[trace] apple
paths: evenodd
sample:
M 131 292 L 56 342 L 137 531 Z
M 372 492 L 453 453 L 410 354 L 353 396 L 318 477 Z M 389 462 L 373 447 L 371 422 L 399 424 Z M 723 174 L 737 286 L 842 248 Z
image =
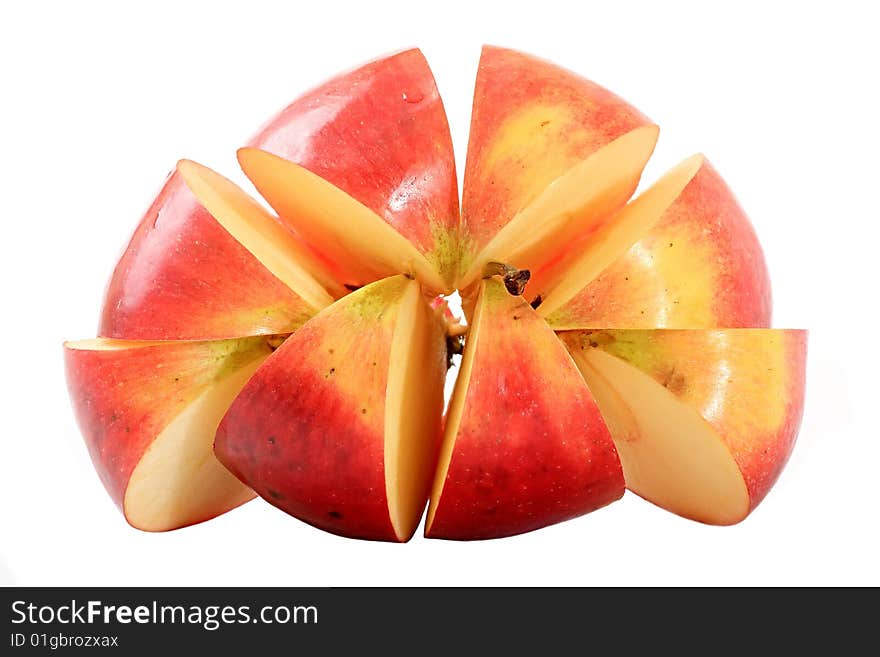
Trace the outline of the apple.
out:
M 411 257 L 423 266 L 420 272 L 438 291 L 451 291 L 457 269 L 459 210 L 456 172 L 451 137 L 444 107 L 428 64 L 419 49 L 410 49 L 371 63 L 328 81 L 297 99 L 267 123 L 239 154 L 242 167 L 260 192 L 297 231 L 318 250 L 351 274 L 345 283 L 362 285 L 377 279 L 374 272 L 361 270 L 371 258 L 357 255 L 373 233 L 379 241 L 369 255 L 380 262 L 393 243 L 406 241 L 412 245 Z M 301 205 L 293 208 L 273 190 L 273 173 L 264 171 L 265 162 L 254 150 L 264 151 L 301 167 L 315 176 L 292 173 L 288 185 L 305 194 L 320 193 L 311 189 L 318 179 L 330 184 L 326 187 L 357 201 L 357 205 L 341 201 L 339 215 L 310 217 Z M 383 220 L 365 234 L 361 224 L 371 224 L 373 216 Z M 393 268 L 380 270 L 386 276 L 404 272 Z M 349 216 L 345 206 L 361 207 Z
M 441 313 L 431 308 L 418 282 L 399 275 L 369 285 L 336 302 L 304 325 L 257 371 L 227 411 L 216 434 L 215 453 L 224 466 L 267 501 L 299 519 L 336 534 L 363 539 L 405 541 L 412 536 L 424 511 L 440 437 L 446 360 L 446 344 Z
M 211 175 L 193 163 L 182 163 L 169 177 L 151 206 L 146 212 L 115 269 L 107 289 L 99 333 L 103 337 L 136 340 L 204 340 L 291 332 L 334 299 L 321 282 L 339 296 L 345 292 L 334 280 L 332 273 L 288 232 L 241 190 L 212 172 L 211 181 L 221 189 L 210 202 L 213 213 L 199 197 L 205 185 L 198 183 L 199 175 Z M 269 229 L 264 241 L 249 239 L 244 228 L 250 221 Z M 283 266 L 266 251 L 267 244 L 284 244 Z
M 131 524 L 149 530 L 173 529 L 217 515 L 256 494 L 301 521 L 342 536 L 400 542 L 414 535 L 427 502 L 426 537 L 467 540 L 511 536 L 573 518 L 612 503 L 628 489 L 675 513 L 714 525 L 740 522 L 765 497 L 793 448 L 803 406 L 806 332 L 771 329 L 770 284 L 756 232 L 726 183 L 703 155 L 688 157 L 631 200 L 658 139 L 659 128 L 615 94 L 558 66 L 516 51 L 486 46 L 477 74 L 460 212 L 449 126 L 433 76 L 419 50 L 402 51 L 341 75 L 301 96 L 268 122 L 238 153 L 239 164 L 271 210 L 210 168 L 182 159 L 137 228 L 110 281 L 98 340 L 66 344 L 65 355 L 74 408 L 99 473 Z M 464 353 L 448 410 L 442 413 L 446 366 Z M 453 315 L 446 297 L 460 291 L 465 318 Z
M 761 247 L 750 221 L 724 180 L 706 159 L 698 155 L 683 173 L 698 167 L 690 179 L 680 178 L 673 187 L 684 186 L 670 204 L 665 201 L 653 213 L 658 217 L 649 229 L 626 233 L 623 248 L 610 259 L 601 259 L 585 249 L 580 261 L 588 266 L 577 273 L 574 262 L 559 268 L 568 282 L 551 295 L 545 291 L 539 311 L 554 328 L 655 328 L 770 327 L 772 306 L 769 276 Z
M 462 274 L 457 286 L 467 293 L 486 272 L 486 266 L 492 262 L 500 262 L 517 269 L 539 270 L 553 263 L 565 247 L 582 236 L 591 235 L 601 230 L 623 206 L 635 190 L 643 168 L 651 154 L 658 135 L 657 127 L 648 126 L 635 129 L 601 148 L 554 182 L 541 194 L 514 216 L 473 256 L 467 252 L 469 240 L 463 242 Z
M 621 329 L 598 331 L 567 331 L 560 334 L 601 406 L 621 458 L 628 488 L 645 498 L 680 515 L 710 524 L 731 524 L 741 521 L 759 504 L 778 477 L 793 448 L 803 412 L 807 332 L 800 330 L 740 329 L 638 330 Z
M 482 280 L 473 319 L 446 422 L 445 434 L 426 524 L 426 537 L 460 539 L 496 538 L 523 533 L 593 511 L 620 498 L 625 490 L 622 470 L 613 442 L 595 401 L 564 346 L 523 297 L 511 295 L 498 279 Z
M 226 409 L 261 363 L 272 353 L 272 337 L 257 336 L 248 338 L 214 341 L 187 341 L 161 342 L 100 339 L 64 343 L 64 353 L 67 379 L 74 411 L 96 470 L 114 502 L 121 508 L 130 525 L 147 531 L 165 531 L 207 520 L 255 497 L 212 456 L 214 433 Z
M 640 112 L 607 90 L 571 72 L 546 61 L 513 50 L 485 46 L 480 59 L 474 94 L 462 199 L 463 257 L 468 260 L 489 243 L 508 222 L 567 174 L 601 148 L 638 128 L 648 127 L 647 136 L 654 134 L 644 159 L 648 157 L 656 136 L 656 127 Z M 633 164 L 639 171 L 628 180 L 634 191 L 641 169 L 638 160 L 631 162 L 614 161 L 613 165 Z

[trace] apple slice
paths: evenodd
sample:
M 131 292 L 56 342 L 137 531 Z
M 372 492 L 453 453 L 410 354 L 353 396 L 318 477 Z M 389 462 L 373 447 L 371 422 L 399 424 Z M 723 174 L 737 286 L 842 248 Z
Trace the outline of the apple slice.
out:
M 302 166 L 346 193 L 371 210 L 415 246 L 450 287 L 454 281 L 458 257 L 457 237 L 459 221 L 457 181 L 450 132 L 442 102 L 428 64 L 419 49 L 410 49 L 373 62 L 329 81 L 300 97 L 265 125 L 247 146 L 267 151 Z
M 284 221 L 316 251 L 326 257 L 345 277 L 346 285 L 360 287 L 381 278 L 402 274 L 413 275 L 434 293 L 446 292 L 448 287 L 439 272 L 411 242 L 372 210 L 338 188 L 301 166 L 261 150 L 244 147 L 237 153 L 242 168 L 258 190 Z
M 136 340 L 202 340 L 292 332 L 332 299 L 316 282 L 298 286 L 298 291 L 288 287 L 221 226 L 196 197 L 180 173 L 174 171 L 137 227 L 129 244 L 116 267 L 107 289 L 99 333 L 103 337 Z M 214 198 L 214 210 L 223 215 L 230 209 L 229 203 Z
M 628 488 L 646 499 L 677 514 L 711 524 L 729 525 L 741 521 L 759 504 L 778 477 L 793 448 L 802 415 L 805 382 L 806 332 L 799 330 L 745 329 L 689 330 L 623 330 L 573 331 L 560 334 L 598 401 L 618 448 Z
M 274 275 L 307 302 L 312 308 L 319 309 L 331 304 L 334 299 L 345 295 L 347 291 L 325 264 L 273 216 L 231 181 L 208 168 L 190 160 L 180 160 L 177 168 L 189 188 L 200 202 L 225 229 Z
M 440 437 L 447 348 L 440 316 L 431 309 L 417 282 L 398 275 L 363 287 L 324 310 L 288 339 L 250 381 L 228 411 L 217 431 L 214 450 L 221 462 L 271 504 L 312 525 L 340 535 L 373 540 L 407 541 L 415 531 L 427 500 Z
M 535 57 L 511 50 L 488 46 L 483 48 L 475 86 L 462 201 L 463 251 L 466 266 L 510 220 L 532 203 L 554 182 L 598 150 L 625 134 L 651 123 L 640 112 L 607 90 L 567 70 Z
M 770 326 L 772 306 L 769 277 L 762 250 L 750 221 L 727 185 L 708 161 L 704 162 L 678 197 L 654 225 L 625 252 L 594 278 L 595 268 L 581 273 L 573 272 L 568 280 L 566 294 L 560 294 L 549 304 L 547 299 L 538 310 L 556 330 L 580 328 L 758 328 Z M 579 288 L 572 297 L 570 291 Z
M 652 227 L 675 200 L 701 167 L 703 160 L 702 155 L 695 155 L 676 166 L 636 199 L 598 229 L 579 240 L 558 258 L 541 270 L 531 273 L 528 289 L 529 297 L 541 316 L 545 317 L 564 305 L 610 264 L 620 257 Z
M 271 352 L 271 338 L 260 336 L 233 340 L 213 341 L 155 342 L 100 339 L 64 343 L 67 380 L 76 417 L 101 480 L 131 526 L 148 531 L 166 531 L 210 519 L 253 498 L 254 494 L 221 466 L 212 453 L 213 436 L 219 421 L 246 381 Z
M 427 519 L 426 537 L 465 540 L 495 538 L 523 533 L 584 514 L 617 500 L 624 492 L 623 472 L 610 435 L 592 396 L 563 345 L 523 298 L 511 295 L 497 279 L 482 280 L 459 374 L 451 401 Z
M 460 289 L 467 289 L 484 274 L 486 265 L 491 262 L 502 262 L 517 269 L 539 270 L 553 261 L 577 239 L 584 239 L 597 231 L 622 208 L 635 191 L 642 172 L 655 146 L 658 135 L 657 126 L 644 126 L 622 136 L 600 149 L 553 182 L 536 198 L 507 222 L 469 264 L 459 284 Z

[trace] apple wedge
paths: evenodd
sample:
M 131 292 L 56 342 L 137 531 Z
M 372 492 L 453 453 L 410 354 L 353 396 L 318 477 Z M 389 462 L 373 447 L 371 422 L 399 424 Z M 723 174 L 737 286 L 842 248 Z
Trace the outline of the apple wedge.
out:
M 139 224 L 108 285 L 99 332 L 102 337 L 136 340 L 203 340 L 290 333 L 334 299 L 320 283 L 331 284 L 331 278 L 310 255 L 303 265 L 293 259 L 305 254 L 302 246 L 292 247 L 293 237 L 283 239 L 287 252 L 270 247 L 280 235 L 264 211 L 228 180 L 223 193 L 200 200 L 207 188 L 192 171 L 198 165 L 183 163 L 184 174 L 174 171 Z M 272 229 L 260 239 L 258 234 L 267 227 Z M 271 263 L 274 272 L 261 263 Z
M 769 276 L 761 247 L 749 219 L 722 178 L 704 158 L 699 168 L 678 196 L 657 221 L 613 262 L 597 261 L 608 266 L 600 272 L 589 265 L 585 270 L 574 267 L 563 276 L 565 283 L 553 297 L 544 299 L 538 310 L 555 329 L 596 328 L 765 328 L 770 326 L 772 305 Z
M 294 291 L 313 308 L 320 309 L 330 304 L 336 298 L 344 296 L 347 292 L 334 273 L 315 254 L 278 220 L 232 182 L 209 168 L 189 160 L 180 160 L 177 169 L 187 185 L 199 201 L 226 230 L 277 278 Z
M 259 336 L 241 339 L 217 341 L 151 342 L 99 339 L 65 343 L 64 350 L 67 379 L 75 414 L 98 474 L 110 494 L 132 526 L 147 531 L 166 531 L 207 520 L 252 499 L 255 495 L 224 468 L 211 453 L 214 432 L 229 405 L 251 375 L 272 352 L 272 338 Z
M 799 330 L 748 329 L 682 330 L 624 330 L 568 331 L 560 334 L 596 398 L 613 436 L 622 463 L 627 487 L 646 499 L 677 514 L 706 523 L 728 525 L 742 521 L 764 497 L 778 477 L 793 448 L 802 415 L 805 382 L 806 332 Z
M 510 295 L 498 279 L 481 280 L 474 315 L 449 409 L 426 525 L 426 537 L 464 540 L 496 538 L 527 532 L 593 511 L 622 497 L 624 490 L 622 471 L 612 440 L 595 401 L 567 352 L 551 330 L 522 297 Z
M 428 497 L 440 437 L 446 358 L 446 344 L 441 315 L 431 309 L 417 282 L 398 275 L 369 285 L 334 303 L 303 326 L 260 368 L 232 405 L 217 430 L 214 449 L 221 463 L 271 504 L 312 525 L 340 535 L 373 540 L 406 541 L 414 534 Z
M 651 122 L 637 110 L 607 90 L 569 71 L 538 58 L 508 49 L 486 46 L 482 52 L 475 85 L 462 200 L 463 258 L 465 267 L 511 219 L 535 201 L 550 185 L 598 150 L 620 137 Z
M 305 94 L 270 120 L 248 144 L 300 165 L 364 205 L 413 245 L 445 282 L 443 289 L 452 288 L 458 259 L 457 237 L 459 220 L 457 181 L 451 137 L 443 105 L 429 66 L 419 49 L 410 49 L 373 62 L 331 80 Z M 323 244 L 329 257 L 336 252 L 333 244 Z M 364 284 L 369 280 L 354 280 L 345 282 Z M 349 264 L 348 257 L 336 258 Z M 396 270 L 384 274 L 404 273 Z
M 550 315 L 582 290 L 585 285 L 584 281 L 591 281 L 608 266 L 618 259 L 656 223 L 697 173 L 703 161 L 702 155 L 695 155 L 676 166 L 648 189 L 595 231 L 586 234 L 555 260 L 541 270 L 531 272 L 528 288 L 528 297 L 541 316 Z
M 489 262 L 500 262 L 520 270 L 539 270 L 549 264 L 576 239 L 583 239 L 601 229 L 625 204 L 637 187 L 642 171 L 652 152 L 658 136 L 656 125 L 637 128 L 604 146 L 554 181 L 536 198 L 507 222 L 472 259 L 459 283 L 459 288 L 466 290 L 484 275 L 486 266 Z

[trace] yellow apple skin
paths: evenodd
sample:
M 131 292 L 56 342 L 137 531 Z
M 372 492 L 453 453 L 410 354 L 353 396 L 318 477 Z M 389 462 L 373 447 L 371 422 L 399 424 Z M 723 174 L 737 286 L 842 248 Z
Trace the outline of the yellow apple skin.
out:
M 519 211 L 528 205 L 555 180 L 600 148 L 634 129 L 651 123 L 644 115 L 611 92 L 565 69 L 535 57 L 511 50 L 486 45 L 482 51 L 475 88 L 462 200 L 462 271 L 466 270 L 471 258 Z
M 585 287 L 563 306 L 549 313 L 546 321 L 557 330 L 580 328 L 657 328 L 769 327 L 771 320 L 771 288 L 763 252 L 751 223 L 730 189 L 711 164 L 706 159 L 699 171 L 648 233 L 592 281 L 585 281 Z
M 803 413 L 807 344 L 807 332 L 803 330 L 761 329 L 663 330 L 622 330 L 568 331 L 559 334 L 573 355 L 579 350 L 600 349 L 632 365 L 647 374 L 702 416 L 728 448 L 742 474 L 749 496 L 749 513 L 762 501 L 779 476 L 793 449 Z

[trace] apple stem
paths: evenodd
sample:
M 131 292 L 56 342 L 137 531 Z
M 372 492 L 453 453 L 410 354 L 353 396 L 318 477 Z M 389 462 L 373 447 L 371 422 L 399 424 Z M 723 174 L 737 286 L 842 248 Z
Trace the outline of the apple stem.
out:
M 454 355 L 460 355 L 463 353 L 464 343 L 464 339 L 462 335 L 453 336 L 451 335 L 447 335 L 446 340 L 447 364 L 447 370 L 451 368 L 453 363 L 452 359 Z
M 488 278 L 497 275 L 502 277 L 505 287 L 510 294 L 515 296 L 519 296 L 523 294 L 525 287 L 530 278 L 530 270 L 525 269 L 521 270 L 504 263 L 496 262 L 488 262 L 483 270 L 484 278 Z

